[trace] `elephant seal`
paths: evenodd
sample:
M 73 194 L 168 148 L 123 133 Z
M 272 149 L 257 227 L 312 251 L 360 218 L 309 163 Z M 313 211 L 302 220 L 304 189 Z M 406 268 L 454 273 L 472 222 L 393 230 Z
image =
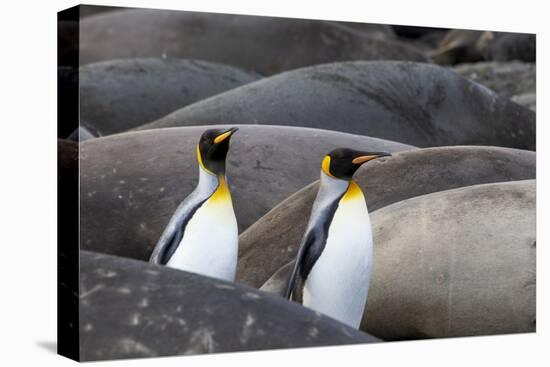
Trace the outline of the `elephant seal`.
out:
M 536 65 L 532 63 L 528 63 L 517 61 L 509 62 L 483 62 L 459 64 L 453 68 L 453 71 L 467 78 L 483 85 L 503 96 L 507 97 L 527 93 L 536 93 Z
M 283 297 L 285 296 L 285 292 L 296 260 L 292 260 L 292 261 L 282 267 L 273 274 L 259 289 L 265 292 Z
M 152 250 L 176 207 L 195 188 L 198 178 L 198 172 L 195 148 L 201 134 L 211 127 L 199 126 L 118 134 L 82 142 L 80 159 L 81 247 L 85 249 L 144 260 L 149 258 Z M 406 145 L 369 137 L 305 128 L 236 125 L 240 129 L 232 140 L 227 162 L 227 178 L 240 231 L 246 228 L 286 197 L 319 178 L 319 163 L 326 152 L 339 146 L 345 146 L 393 152 L 414 148 Z
M 57 231 L 58 235 L 57 256 L 58 277 L 57 288 L 58 309 L 63 310 L 63 317 L 58 317 L 57 328 L 59 337 L 57 348 L 58 353 L 72 359 L 77 359 L 79 346 L 78 341 L 78 306 L 74 296 L 78 293 L 79 261 L 79 249 L 78 245 L 79 235 L 79 216 L 78 193 L 79 186 L 78 143 L 61 139 L 58 139 L 57 188 Z
M 70 66 L 59 66 L 57 72 L 58 87 L 57 94 L 58 98 L 57 135 L 58 139 L 66 139 L 79 127 L 78 114 L 79 99 L 78 86 L 78 69 Z
M 374 212 L 372 218 L 375 247 L 374 270 L 361 329 L 379 336 L 385 340 L 404 340 L 512 333 L 535 332 L 535 291 L 535 180 L 520 181 L 470 186 L 416 197 L 393 204 Z M 294 263 L 292 260 L 276 272 L 260 289 L 279 296 L 283 294 Z
M 393 29 L 390 25 L 383 24 L 369 23 L 354 22 L 344 21 L 329 21 L 329 23 L 339 25 L 355 31 L 361 32 L 370 37 L 385 40 L 393 40 L 397 39 L 396 35 Z
M 391 204 L 417 196 L 460 187 L 486 183 L 532 179 L 536 177 L 536 156 L 534 152 L 498 147 L 486 147 L 458 146 L 423 149 L 400 152 L 389 158 L 371 162 L 365 167 L 360 168 L 354 177 L 365 194 L 368 208 L 371 213 Z M 315 182 L 286 199 L 242 233 L 239 240 L 239 258 L 237 276 L 237 281 L 259 288 L 274 272 L 294 258 L 304 232 L 318 187 Z
M 449 31 L 449 29 L 445 28 L 421 27 L 417 26 L 395 25 L 391 26 L 397 36 L 404 38 L 414 39 L 418 39 L 426 36 L 433 33 L 437 33 Z
M 455 64 L 467 62 L 473 62 L 486 60 L 491 61 L 508 61 L 517 60 L 527 62 L 536 62 L 536 38 L 535 34 L 512 33 L 468 30 L 460 29 L 455 29 L 448 32 L 446 36 L 442 39 L 437 49 L 427 55 L 434 61 L 439 64 Z
M 184 355 L 335 345 L 373 343 L 381 340 L 353 329 L 330 318 L 278 297 L 270 296 L 251 288 L 195 274 L 127 259 L 90 252 L 82 251 L 80 257 L 80 290 L 79 297 L 80 361 Z
M 535 115 L 532 111 L 496 94 L 485 87 L 459 76 L 446 68 L 430 64 L 395 62 L 349 62 L 320 65 L 287 72 L 246 85 L 190 105 L 152 123 L 142 126 L 139 130 L 200 124 L 273 124 L 312 127 L 368 135 L 421 147 L 451 145 L 493 145 L 535 150 Z
M 487 52 L 487 58 L 496 61 L 503 61 L 518 60 L 526 62 L 536 62 L 536 34 L 516 33 L 504 33 L 489 45 Z
M 124 10 L 130 8 L 123 7 L 109 6 L 87 5 L 79 5 L 79 11 L 80 17 L 81 19 L 87 17 L 96 15 L 101 14 L 107 12 Z
M 260 75 L 229 66 L 196 60 L 162 59 L 129 59 L 111 60 L 82 66 L 79 71 L 80 85 L 80 110 L 81 118 L 105 135 L 121 132 L 141 125 L 164 116 L 169 113 L 197 101 L 259 79 Z
M 437 48 L 429 54 L 430 58 L 435 62 L 439 64 L 451 65 L 468 62 L 475 62 L 485 60 L 486 51 L 490 42 L 494 39 L 495 35 L 493 32 L 487 32 L 472 30 L 458 29 L 454 29 L 449 31 L 441 40 Z
M 383 40 L 324 21 L 282 18 L 145 9 L 134 9 L 107 13 L 83 19 L 80 24 L 80 62 L 83 64 L 110 59 L 136 57 L 168 57 L 198 59 L 230 65 L 268 75 L 295 68 L 327 62 L 350 60 L 397 60 L 428 61 L 425 56 L 406 44 L 393 40 Z
M 536 112 L 536 94 L 534 93 L 522 93 L 524 94 L 519 94 L 511 97 L 511 100 L 532 110 Z
M 375 242 L 375 267 L 361 329 L 369 331 L 386 340 L 398 340 L 534 332 L 536 312 L 535 281 L 536 251 L 535 247 L 536 197 L 535 180 L 477 185 L 435 193 L 399 202 L 376 211 L 371 215 Z
M 81 125 L 70 134 L 67 138 L 67 140 L 78 142 L 97 138 L 97 137 L 101 136 L 98 131 Z

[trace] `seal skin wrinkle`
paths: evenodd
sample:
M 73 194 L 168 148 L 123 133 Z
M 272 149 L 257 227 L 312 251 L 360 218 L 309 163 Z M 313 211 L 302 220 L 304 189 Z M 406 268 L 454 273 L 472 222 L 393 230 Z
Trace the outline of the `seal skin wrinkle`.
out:
M 229 148 L 229 142 L 231 137 L 237 129 L 233 128 L 226 130 L 212 129 L 204 132 L 196 148 L 197 160 L 199 167 L 199 182 L 194 191 L 179 205 L 160 238 L 150 258 L 149 262 L 229 281 L 234 281 L 236 272 L 238 248 L 238 229 L 230 192 L 225 177 L 225 161 Z
M 373 256 L 373 247 L 372 232 L 365 198 L 359 186 L 352 179 L 353 174 L 363 164 L 373 159 L 391 155 L 384 152 L 364 152 L 343 148 L 332 150 L 324 159 L 321 166 L 321 179 L 318 193 L 313 205 L 309 222 L 300 246 L 295 264 L 286 289 L 285 296 L 301 303 L 305 306 L 334 318 L 354 328 L 359 328 L 368 294 L 368 286 L 372 272 Z

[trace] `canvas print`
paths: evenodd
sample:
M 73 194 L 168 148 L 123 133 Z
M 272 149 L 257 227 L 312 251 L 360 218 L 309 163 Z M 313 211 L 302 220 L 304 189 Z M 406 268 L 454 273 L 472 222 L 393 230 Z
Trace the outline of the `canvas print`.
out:
M 170 356 L 535 332 L 536 328 L 536 152 L 536 55 L 534 34 L 479 30 L 451 29 L 322 20 L 80 5 L 58 13 L 58 226 L 58 349 L 60 354 L 81 361 Z

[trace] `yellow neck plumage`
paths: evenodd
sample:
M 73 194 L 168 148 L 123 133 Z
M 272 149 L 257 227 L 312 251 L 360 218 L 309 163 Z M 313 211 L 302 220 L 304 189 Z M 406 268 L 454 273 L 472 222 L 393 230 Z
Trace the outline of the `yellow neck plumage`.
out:
M 346 201 L 357 199 L 364 198 L 363 192 L 359 186 L 355 181 L 352 180 L 351 179 L 347 190 L 343 196 L 341 200 L 345 202 Z
M 219 184 L 216 190 L 212 195 L 209 200 L 215 202 L 222 202 L 231 201 L 231 195 L 224 176 L 218 176 Z

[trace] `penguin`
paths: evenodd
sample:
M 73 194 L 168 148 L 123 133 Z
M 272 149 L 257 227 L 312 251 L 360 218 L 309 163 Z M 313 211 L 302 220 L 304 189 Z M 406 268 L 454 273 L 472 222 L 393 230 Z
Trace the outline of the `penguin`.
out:
M 357 183 L 352 180 L 352 176 L 361 165 L 376 158 L 392 156 L 385 152 L 365 152 L 344 148 L 338 148 L 327 154 L 322 161 L 319 189 L 312 207 L 310 218 L 300 245 L 292 272 L 287 284 L 284 296 L 314 310 L 322 313 L 354 328 L 359 328 L 366 302 L 373 265 L 373 242 L 371 225 L 364 195 Z
M 234 281 L 236 272 L 238 249 L 238 229 L 230 192 L 227 183 L 225 175 L 226 161 L 231 136 L 237 131 L 237 127 L 226 130 L 210 129 L 203 133 L 196 147 L 197 162 L 199 167 L 199 178 L 198 183 L 194 191 L 182 201 L 171 218 L 154 249 L 149 262 L 228 281 Z

